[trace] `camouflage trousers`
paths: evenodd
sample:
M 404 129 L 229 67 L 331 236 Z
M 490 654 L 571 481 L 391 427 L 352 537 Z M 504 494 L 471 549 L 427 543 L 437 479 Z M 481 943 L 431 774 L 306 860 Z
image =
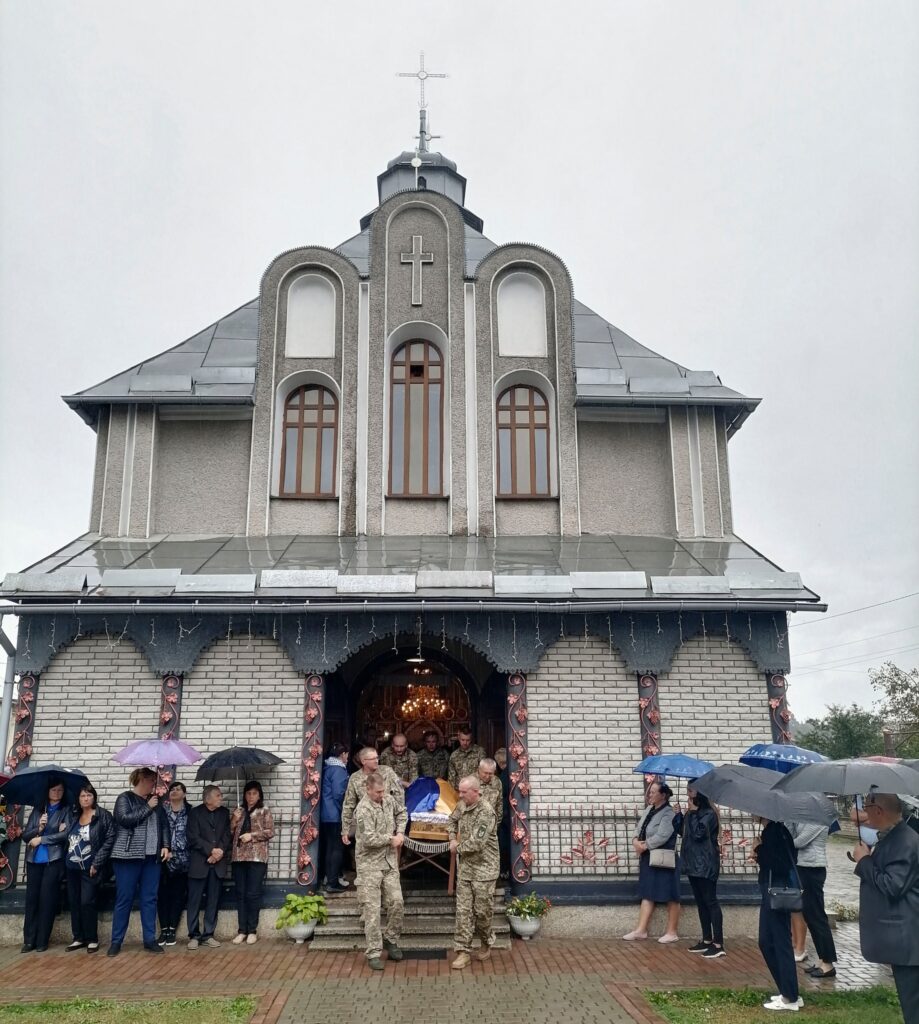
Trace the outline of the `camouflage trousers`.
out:
M 360 867 L 356 881 L 357 896 L 367 944 L 366 955 L 368 959 L 379 957 L 383 948 L 383 939 L 396 944 L 401 934 L 404 911 L 399 869 L 394 867 L 384 866 L 369 868 Z M 386 928 L 381 927 L 381 903 L 386 915 Z
M 495 879 L 484 881 L 458 879 L 456 886 L 456 911 L 454 945 L 454 950 L 458 952 L 471 952 L 473 938 L 478 935 L 483 947 L 489 947 L 494 944 L 495 936 L 492 926 L 494 906 Z

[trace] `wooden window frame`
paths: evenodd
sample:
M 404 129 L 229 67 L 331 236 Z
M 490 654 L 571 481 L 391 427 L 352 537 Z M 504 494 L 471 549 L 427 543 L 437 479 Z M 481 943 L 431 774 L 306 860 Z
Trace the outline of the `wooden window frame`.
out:
M 387 489 L 387 497 L 401 499 L 435 499 L 444 497 L 444 420 L 447 366 L 442 351 L 436 344 L 424 338 L 414 338 L 399 344 L 394 350 L 390 360 L 389 401 L 389 447 Z M 409 493 L 411 423 L 409 393 L 410 372 L 414 361 L 410 359 L 411 345 L 423 344 L 423 371 L 420 383 L 423 390 L 422 403 L 423 428 L 422 471 L 422 491 L 418 493 Z M 429 488 L 430 400 L 430 388 L 432 384 L 440 384 L 439 417 L 439 447 L 438 458 L 440 486 L 435 492 Z M 394 390 L 397 384 L 406 387 L 403 408 L 402 472 L 403 489 L 397 493 L 393 489 Z M 429 372 L 431 365 L 439 365 L 441 373 L 440 381 L 432 381 Z M 396 366 L 405 366 L 405 373 L 402 380 L 396 381 L 395 370 Z M 432 350 L 437 355 L 436 361 L 430 358 Z
M 553 499 L 552 486 L 552 420 L 548 396 L 540 388 L 523 382 L 505 387 L 498 396 L 495 406 L 495 452 L 496 458 L 495 495 L 498 500 L 549 500 Z M 529 491 L 518 491 L 517 456 L 517 431 L 524 431 L 529 435 L 530 487 Z M 537 471 L 537 456 L 536 431 L 545 428 L 546 436 L 546 492 L 536 491 Z M 510 492 L 501 491 L 501 431 L 508 431 L 510 436 L 509 453 L 510 460 L 509 473 L 511 488 Z M 509 404 L 504 411 L 509 412 L 509 423 L 505 425 L 500 424 L 501 402 L 509 394 Z M 521 406 L 516 403 L 516 392 L 519 388 L 528 391 L 528 404 Z M 544 409 L 546 421 L 544 427 L 536 422 L 536 408 Z M 517 411 L 528 411 L 527 423 L 521 424 L 517 422 Z M 544 402 L 542 407 L 536 406 L 534 397 L 537 393 Z
M 336 395 L 328 388 L 320 384 L 309 382 L 293 389 L 285 398 L 281 419 L 281 443 L 278 497 L 285 499 L 322 500 L 337 498 L 337 463 L 339 436 L 339 404 Z M 302 478 L 302 452 L 305 429 L 316 426 L 316 467 L 312 490 L 304 490 Z M 323 433 L 330 425 L 333 429 L 331 490 L 327 492 L 320 491 L 322 472 Z M 297 430 L 296 476 L 294 489 L 286 491 L 287 431 L 292 428 Z M 318 392 L 317 417 L 315 424 L 305 423 L 306 396 L 309 391 Z M 292 408 L 297 412 L 297 422 L 288 424 L 288 413 Z M 325 419 L 331 412 L 331 423 Z

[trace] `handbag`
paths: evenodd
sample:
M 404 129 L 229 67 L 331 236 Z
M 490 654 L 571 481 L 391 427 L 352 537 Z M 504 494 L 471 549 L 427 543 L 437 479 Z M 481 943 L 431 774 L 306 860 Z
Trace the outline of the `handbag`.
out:
M 773 886 L 771 869 L 769 877 L 769 885 L 767 889 L 767 897 L 770 910 L 778 912 L 801 912 L 803 908 L 803 890 L 800 886 L 800 878 L 792 855 L 792 862 L 794 874 L 798 883 L 798 887 L 788 886 Z
M 653 868 L 669 869 L 673 870 L 676 866 L 676 854 L 674 849 L 662 848 L 649 850 L 649 865 Z

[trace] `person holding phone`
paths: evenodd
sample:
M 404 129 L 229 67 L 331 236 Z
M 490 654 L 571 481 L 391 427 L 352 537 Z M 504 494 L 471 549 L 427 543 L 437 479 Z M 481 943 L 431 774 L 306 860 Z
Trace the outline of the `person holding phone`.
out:
M 702 932 L 701 940 L 689 948 L 690 952 L 701 954 L 706 960 L 725 957 L 723 933 L 723 914 L 717 896 L 717 886 L 720 870 L 720 824 L 717 811 L 706 797 L 693 789 L 692 780 L 687 787 L 687 811 L 683 813 L 679 803 L 675 805 L 676 815 L 674 821 L 676 831 L 682 836 L 681 853 L 682 868 L 688 879 L 696 905 Z
M 256 943 L 264 880 L 267 872 L 270 840 L 274 837 L 274 824 L 271 812 L 265 805 L 262 787 L 257 780 L 246 782 L 243 794 L 243 805 L 234 809 L 230 821 L 232 833 L 231 854 L 232 872 L 237 898 L 238 932 L 233 940 L 233 944 Z
M 163 948 L 156 942 L 156 916 L 161 864 L 170 858 L 169 830 L 157 796 L 153 792 L 157 776 L 151 768 L 137 768 L 130 774 L 129 783 L 132 788 L 119 795 L 114 806 L 115 838 L 111 856 L 116 886 L 116 897 L 113 915 L 111 943 L 106 955 L 112 957 L 119 955 L 126 934 L 135 897 L 139 895 L 140 912 L 144 949 L 152 953 L 164 953 Z

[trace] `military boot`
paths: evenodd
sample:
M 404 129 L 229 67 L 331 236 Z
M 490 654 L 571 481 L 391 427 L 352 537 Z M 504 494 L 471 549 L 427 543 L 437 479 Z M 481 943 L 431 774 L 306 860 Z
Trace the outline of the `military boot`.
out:
M 468 966 L 471 962 L 471 958 L 468 952 L 462 951 L 464 952 L 459 952 L 455 960 L 451 963 L 451 968 L 459 970 Z
M 388 954 L 389 959 L 397 962 L 403 960 L 403 953 L 397 943 L 384 940 L 383 944 L 384 948 Z
M 384 962 L 378 957 L 368 958 L 368 965 L 372 970 L 377 971 L 382 971 L 384 968 Z

